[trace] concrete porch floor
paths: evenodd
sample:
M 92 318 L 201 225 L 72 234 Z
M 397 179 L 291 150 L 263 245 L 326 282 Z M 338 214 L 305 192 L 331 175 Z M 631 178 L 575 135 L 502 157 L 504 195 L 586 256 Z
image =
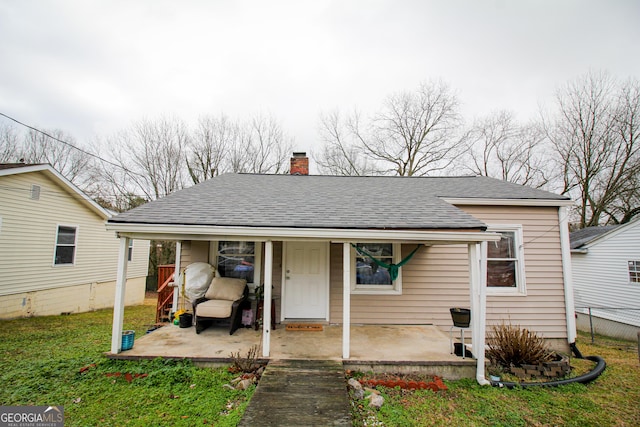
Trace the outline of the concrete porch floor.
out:
M 381 372 L 423 372 L 449 379 L 475 378 L 475 359 L 463 359 L 450 353 L 449 335 L 432 325 L 351 325 L 350 358 L 342 360 L 342 325 L 324 325 L 323 331 L 287 331 L 284 325 L 278 325 L 277 329 L 271 331 L 270 360 L 296 359 L 301 360 L 341 360 L 346 369 Z M 144 335 L 136 334 L 133 348 L 117 354 L 108 353 L 106 357 L 120 359 L 175 358 L 188 358 L 199 364 L 207 366 L 230 363 L 232 352 L 244 357 L 252 346 L 261 346 L 262 331 L 240 328 L 231 336 L 226 327 L 216 326 L 210 327 L 198 335 L 193 327 L 183 329 L 171 324 Z M 262 352 L 261 347 L 258 355 L 261 359 Z

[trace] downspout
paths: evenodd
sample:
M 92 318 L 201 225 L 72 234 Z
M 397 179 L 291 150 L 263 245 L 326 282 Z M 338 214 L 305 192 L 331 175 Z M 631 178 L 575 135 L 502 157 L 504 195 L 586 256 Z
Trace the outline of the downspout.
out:
M 577 333 L 576 332 L 575 307 L 571 264 L 570 243 L 568 225 L 568 208 L 563 206 L 558 209 L 562 265 L 563 273 L 566 319 L 567 335 L 567 339 L 570 346 L 575 345 Z
M 472 331 L 472 335 L 473 353 L 476 359 L 476 380 L 481 385 L 492 385 L 485 377 L 485 346 L 486 324 L 486 293 L 485 280 L 483 280 L 483 261 L 482 256 L 485 244 L 471 243 L 468 245 L 471 301 Z

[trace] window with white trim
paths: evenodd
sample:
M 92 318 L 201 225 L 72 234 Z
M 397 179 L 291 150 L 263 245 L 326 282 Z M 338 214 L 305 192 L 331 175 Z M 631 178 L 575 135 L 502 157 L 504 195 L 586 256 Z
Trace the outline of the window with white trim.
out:
M 635 283 L 640 283 L 640 260 L 636 260 L 632 261 L 628 261 L 629 281 Z
M 55 252 L 54 261 L 54 265 L 73 265 L 75 261 L 75 257 L 77 237 L 77 227 L 73 226 L 67 226 L 59 225 L 57 229 Z
M 402 274 L 400 268 L 396 280 L 392 280 L 389 270 L 378 263 L 368 256 L 352 248 L 351 252 L 352 274 L 352 293 L 375 294 L 380 293 L 389 294 L 401 294 Z M 386 265 L 397 264 L 401 261 L 401 245 L 393 243 L 356 243 L 358 247 L 381 263 Z
M 217 244 L 216 257 L 216 268 L 220 276 L 245 279 L 250 284 L 255 283 L 256 249 L 256 243 L 247 241 L 219 241 Z
M 524 256 L 522 232 L 522 227 L 518 225 L 499 225 L 494 226 L 490 226 L 487 231 L 497 233 L 501 235 L 501 240 L 487 243 L 486 265 L 487 275 L 487 290 L 488 294 L 511 294 L 516 293 L 525 294 Z

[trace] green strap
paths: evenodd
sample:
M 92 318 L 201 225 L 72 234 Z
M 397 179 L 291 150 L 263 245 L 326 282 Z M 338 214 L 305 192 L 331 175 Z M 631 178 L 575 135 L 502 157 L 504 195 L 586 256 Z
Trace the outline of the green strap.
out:
M 388 264 L 381 261 L 363 249 L 352 243 L 351 245 L 355 248 L 358 253 L 369 258 L 373 261 L 379 266 L 384 268 L 388 270 L 392 281 L 394 281 L 397 279 L 399 272 L 399 268 L 403 266 L 410 261 L 410 260 L 421 247 L 425 245 L 419 244 L 411 253 L 397 264 Z

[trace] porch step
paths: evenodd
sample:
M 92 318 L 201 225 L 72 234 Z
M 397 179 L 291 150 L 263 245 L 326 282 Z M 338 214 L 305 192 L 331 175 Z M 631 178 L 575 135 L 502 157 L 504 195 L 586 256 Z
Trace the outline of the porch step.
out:
M 244 427 L 263 426 L 352 426 L 350 409 L 343 364 L 338 361 L 308 360 L 271 360 L 268 365 L 248 406 L 239 425 Z

